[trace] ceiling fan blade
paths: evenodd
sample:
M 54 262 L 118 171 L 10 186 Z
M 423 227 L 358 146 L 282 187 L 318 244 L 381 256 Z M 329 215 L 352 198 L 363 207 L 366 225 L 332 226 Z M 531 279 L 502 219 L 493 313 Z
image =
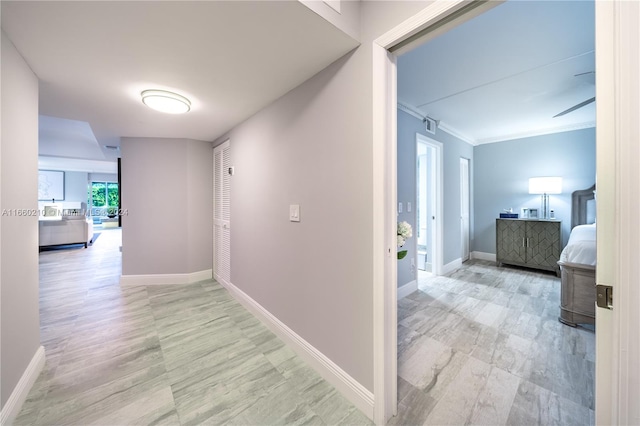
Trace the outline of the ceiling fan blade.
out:
M 552 117 L 554 118 L 562 116 L 576 110 L 585 106 L 595 101 L 595 97 L 593 97 L 574 106 Z

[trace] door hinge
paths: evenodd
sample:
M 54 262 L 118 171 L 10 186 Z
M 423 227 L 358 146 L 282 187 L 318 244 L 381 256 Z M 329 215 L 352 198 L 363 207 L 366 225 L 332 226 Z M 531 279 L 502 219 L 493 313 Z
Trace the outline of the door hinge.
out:
M 596 285 L 596 302 L 598 307 L 608 309 L 613 309 L 613 287 L 605 285 Z

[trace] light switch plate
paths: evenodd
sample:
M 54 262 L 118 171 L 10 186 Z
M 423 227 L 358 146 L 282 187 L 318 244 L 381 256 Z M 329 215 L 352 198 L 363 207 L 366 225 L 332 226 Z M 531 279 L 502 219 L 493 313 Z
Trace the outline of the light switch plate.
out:
M 398 204 L 398 213 L 402 213 L 403 211 L 403 204 L 404 203 L 400 202 Z
M 412 210 L 412 206 L 411 202 L 407 202 L 407 212 L 411 212 Z
M 295 222 L 300 222 L 300 207 L 301 206 L 292 204 L 291 206 L 290 204 L 290 221 Z

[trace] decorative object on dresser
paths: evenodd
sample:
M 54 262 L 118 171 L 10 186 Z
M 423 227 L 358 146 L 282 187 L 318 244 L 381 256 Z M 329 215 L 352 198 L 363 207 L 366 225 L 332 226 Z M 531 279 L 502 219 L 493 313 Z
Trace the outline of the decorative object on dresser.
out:
M 572 231 L 567 245 L 563 251 L 558 262 L 561 270 L 561 300 L 559 322 L 574 327 L 578 324 L 595 324 L 596 282 L 595 278 L 596 264 L 596 224 L 591 222 L 595 222 L 595 185 L 590 188 L 572 192 Z
M 517 218 L 519 217 L 518 213 L 514 213 L 512 208 L 508 208 L 510 209 L 504 209 L 504 211 L 499 214 L 499 217 L 502 218 Z
M 562 177 L 533 177 L 529 179 L 529 194 L 541 194 L 541 217 L 544 219 L 549 219 L 550 215 L 549 194 L 562 194 Z
M 559 267 L 557 263 L 560 257 L 562 243 L 561 220 L 509 219 L 496 219 L 496 258 L 499 265 L 508 264 L 553 271 L 559 276 Z

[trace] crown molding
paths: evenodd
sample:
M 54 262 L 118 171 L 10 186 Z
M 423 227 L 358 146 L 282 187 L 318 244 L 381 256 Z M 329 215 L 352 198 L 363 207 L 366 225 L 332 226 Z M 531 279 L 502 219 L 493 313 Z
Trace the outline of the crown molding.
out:
M 475 140 L 465 135 L 461 132 L 454 128 L 439 120 L 436 120 L 437 124 L 437 129 L 444 131 L 457 138 L 473 146 L 477 145 Z M 407 113 L 412 116 L 421 120 L 424 121 L 427 116 L 424 115 L 414 108 L 398 101 L 397 108 L 402 111 Z M 428 118 L 434 119 L 432 116 Z
M 442 121 L 437 120 L 437 129 L 445 132 L 473 146 L 507 141 L 556 133 L 578 130 L 595 127 L 595 121 L 591 121 L 563 126 L 558 126 L 540 129 L 533 129 L 522 132 L 498 135 L 482 139 L 475 139 L 464 134 L 464 133 Z M 424 122 L 426 116 L 421 113 L 417 109 L 402 103 L 398 102 L 396 107 L 400 110 Z
M 477 145 L 509 141 L 512 140 L 545 135 L 550 134 L 586 129 L 595 127 L 596 123 L 594 120 L 586 122 L 563 126 L 559 126 L 542 129 L 534 129 L 523 132 L 502 135 L 478 140 Z
M 400 102 L 397 103 L 397 108 L 402 111 L 409 114 L 410 115 L 423 121 L 425 118 L 425 116 L 415 109 L 407 105 Z
M 479 144 L 476 140 L 465 135 L 460 131 L 444 122 L 440 121 L 438 124 L 438 128 L 463 141 L 473 146 L 477 146 Z

